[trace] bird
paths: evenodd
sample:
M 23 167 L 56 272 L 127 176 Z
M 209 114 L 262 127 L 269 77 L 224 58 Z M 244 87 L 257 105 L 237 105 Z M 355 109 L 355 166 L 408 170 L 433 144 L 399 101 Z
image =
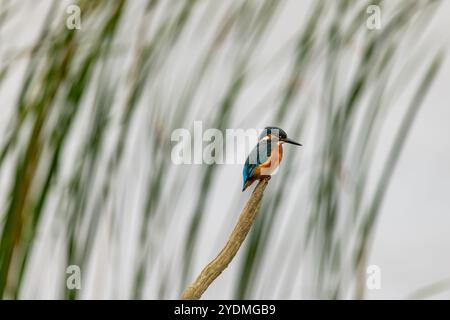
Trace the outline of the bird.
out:
M 269 177 L 275 172 L 281 162 L 283 155 L 283 151 L 282 144 L 287 143 L 299 146 L 303 145 L 291 139 L 289 139 L 285 131 L 278 127 L 270 126 L 265 128 L 258 138 L 258 142 L 257 144 L 250 153 L 243 167 L 243 186 L 242 191 L 245 191 L 254 181 Z

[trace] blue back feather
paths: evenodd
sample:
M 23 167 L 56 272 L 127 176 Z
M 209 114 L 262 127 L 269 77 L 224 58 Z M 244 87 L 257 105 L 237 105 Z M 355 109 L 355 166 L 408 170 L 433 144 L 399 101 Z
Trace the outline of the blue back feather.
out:
M 271 154 L 272 146 L 272 142 L 269 140 L 263 140 L 257 144 L 251 152 L 246 161 L 243 168 L 243 183 L 244 187 L 247 181 L 254 176 L 255 171 L 258 166 L 268 160 Z

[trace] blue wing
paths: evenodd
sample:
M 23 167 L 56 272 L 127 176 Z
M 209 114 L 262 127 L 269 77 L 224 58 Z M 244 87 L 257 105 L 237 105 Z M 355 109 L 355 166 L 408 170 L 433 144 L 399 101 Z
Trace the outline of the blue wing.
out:
M 272 147 L 272 143 L 268 142 L 267 140 L 263 140 L 256 145 L 247 158 L 243 168 L 243 187 L 250 178 L 252 178 L 258 165 L 262 164 L 268 160 L 271 154 Z

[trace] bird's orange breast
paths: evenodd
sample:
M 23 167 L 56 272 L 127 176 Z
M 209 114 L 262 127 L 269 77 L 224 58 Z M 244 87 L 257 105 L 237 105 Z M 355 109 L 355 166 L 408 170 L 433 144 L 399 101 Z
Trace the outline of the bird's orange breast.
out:
M 271 175 L 278 167 L 281 162 L 283 155 L 283 151 L 281 143 L 280 145 L 279 143 L 278 148 L 273 149 L 270 156 L 267 161 L 266 161 L 258 166 L 255 171 L 255 175 L 258 176 L 264 176 Z

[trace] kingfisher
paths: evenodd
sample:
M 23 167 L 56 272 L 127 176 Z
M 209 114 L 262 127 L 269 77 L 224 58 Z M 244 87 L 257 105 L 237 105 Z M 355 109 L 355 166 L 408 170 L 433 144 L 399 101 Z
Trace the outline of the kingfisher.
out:
M 278 127 L 266 127 L 258 138 L 258 142 L 249 155 L 243 167 L 243 187 L 242 191 L 245 191 L 254 181 L 262 179 L 273 174 L 281 162 L 283 154 L 283 150 L 282 145 L 285 143 L 301 146 L 303 145 L 290 139 L 289 139 L 285 131 Z

